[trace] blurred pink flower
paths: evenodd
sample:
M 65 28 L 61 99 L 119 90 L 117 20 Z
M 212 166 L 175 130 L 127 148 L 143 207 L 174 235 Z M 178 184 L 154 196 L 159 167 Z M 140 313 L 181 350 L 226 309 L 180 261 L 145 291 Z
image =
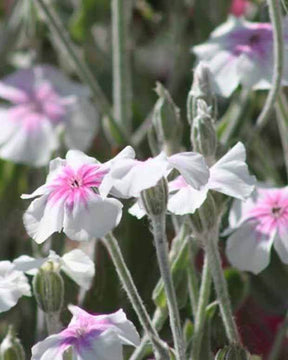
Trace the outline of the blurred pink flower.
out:
M 66 329 L 59 333 L 48 337 L 44 340 L 36 344 L 32 349 L 32 356 L 31 360 L 42 360 L 46 359 L 63 360 L 63 353 L 68 349 L 72 347 L 73 359 L 89 360 L 93 359 L 110 360 L 123 360 L 122 349 L 123 345 L 137 346 L 141 342 L 135 327 L 127 318 L 122 309 L 114 313 L 105 315 L 91 315 L 78 307 L 70 305 L 69 309 L 73 316 L 71 321 Z
M 95 159 L 87 156 L 82 152 L 75 150 L 68 151 L 66 159 L 56 158 L 50 162 L 50 171 L 47 177 L 46 183 L 35 191 L 30 195 L 22 195 L 23 199 L 35 198 L 26 211 L 24 215 L 24 223 L 27 233 L 38 243 L 42 243 L 51 235 L 55 232 L 59 232 L 63 229 L 66 235 L 72 240 L 85 241 L 103 236 L 119 224 L 122 213 L 122 205 L 118 200 L 110 198 L 102 197 L 99 193 L 98 189 L 107 174 L 113 161 L 120 161 L 122 157 L 134 155 L 133 148 L 127 147 L 113 159 L 103 164 L 98 163 Z
M 0 80 L 0 97 L 11 104 L 3 104 L 0 108 L 0 124 L 1 128 L 0 141 L 0 157 L 19 163 L 24 163 L 35 166 L 42 166 L 48 163 L 52 154 L 60 145 L 59 139 L 62 131 L 65 145 L 68 149 L 72 148 L 84 150 L 89 146 L 95 134 L 98 123 L 98 113 L 89 101 L 89 92 L 87 88 L 68 79 L 59 71 L 51 66 L 41 65 L 31 69 L 21 70 Z
M 260 188 L 245 202 L 236 201 L 233 206 L 230 213 L 230 234 L 233 230 L 227 241 L 226 253 L 229 261 L 232 265 L 241 270 L 248 271 L 258 274 L 269 265 L 271 248 L 273 244 L 276 251 L 283 262 L 288 265 L 288 187 L 278 189 L 274 188 L 264 189 L 266 188 Z
M 233 91 L 241 84 L 245 87 L 255 89 L 270 89 L 273 70 L 273 33 L 271 23 L 255 23 L 249 22 L 241 18 L 230 16 L 227 21 L 214 30 L 210 36 L 209 40 L 202 44 L 193 47 L 192 50 L 199 60 L 204 60 L 208 65 L 213 77 L 215 84 L 215 91 L 224 96 L 230 96 Z M 288 82 L 288 65 L 287 48 L 285 48 L 285 54 L 284 59 L 285 63 L 282 84 L 287 86 Z M 285 43 L 288 39 L 288 31 L 287 22 L 285 18 L 284 23 L 284 35 Z
M 245 15 L 246 10 L 249 5 L 249 1 L 247 0 L 232 0 L 232 2 L 229 13 L 237 17 L 239 17 Z

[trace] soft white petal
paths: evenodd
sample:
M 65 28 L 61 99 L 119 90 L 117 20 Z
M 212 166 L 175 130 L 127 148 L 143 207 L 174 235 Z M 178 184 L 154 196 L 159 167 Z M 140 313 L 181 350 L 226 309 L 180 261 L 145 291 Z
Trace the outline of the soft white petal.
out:
M 9 116 L 9 112 L 8 108 L 2 107 L 0 107 L 0 126 L 1 130 L 0 135 L 0 145 L 1 145 L 5 143 L 14 136 L 14 134 L 18 131 L 18 127 L 16 122 L 15 121 L 11 121 L 11 119 Z
M 61 259 L 61 269 L 72 279 L 81 287 L 83 287 L 86 291 L 90 288 L 93 278 L 95 274 L 95 267 L 93 261 L 82 251 L 78 249 L 75 249 L 63 255 Z
M 139 219 L 143 218 L 146 214 L 145 209 L 141 206 L 140 201 L 140 199 L 137 200 L 134 205 L 129 208 L 128 212 L 133 216 L 137 217 Z
M 27 100 L 27 94 L 23 91 L 22 90 L 7 84 L 4 83 L 6 82 L 0 81 L 0 97 L 13 103 L 19 103 L 23 102 Z
M 88 156 L 81 151 L 79 150 L 69 150 L 66 155 L 67 165 L 71 166 L 72 168 L 77 169 L 81 166 L 85 164 L 96 164 L 96 159 Z
M 23 194 L 21 195 L 21 199 L 29 199 L 44 195 L 44 194 L 48 194 L 49 190 L 46 185 L 42 185 L 33 192 L 30 194 Z
M 41 258 L 37 259 L 29 256 L 27 255 L 21 255 L 20 257 L 16 258 L 13 262 L 14 265 L 16 270 L 22 271 L 30 275 L 35 275 L 37 271 L 47 260 L 47 258 Z
M 85 99 L 82 99 L 77 101 L 75 105 L 70 109 L 69 118 L 65 128 L 64 137 L 65 143 L 68 149 L 78 149 L 84 151 L 90 146 L 99 126 L 99 115 L 94 105 Z
M 190 186 L 188 186 L 181 189 L 174 194 L 170 195 L 168 203 L 168 210 L 173 213 L 177 215 L 193 214 L 203 203 L 207 196 L 208 188 L 206 187 L 198 191 L 194 189 Z
M 87 241 L 96 238 L 101 238 L 119 224 L 122 214 L 122 205 L 118 200 L 109 198 L 103 199 L 99 196 L 95 194 L 95 196 L 91 196 L 86 204 L 81 203 L 83 202 L 74 203 L 74 207 L 72 211 L 67 208 L 65 209 L 64 226 L 64 231 L 70 239 L 80 241 Z
M 278 232 L 275 238 L 274 243 L 274 247 L 280 258 L 283 263 L 288 264 L 288 229 L 287 229 L 284 231 Z
M 28 234 L 39 244 L 45 241 L 50 236 L 55 232 L 60 232 L 62 228 L 63 224 L 64 211 L 63 202 L 59 200 L 57 203 L 52 203 L 51 201 L 47 201 L 48 197 L 45 195 L 43 196 L 32 201 L 32 202 L 24 214 L 23 219 L 25 228 Z
M 209 170 L 205 161 L 204 157 L 200 154 L 192 152 L 182 152 L 169 157 L 168 160 L 171 165 L 178 170 L 188 184 L 194 188 L 198 190 L 204 185 L 208 182 L 209 176 Z
M 54 334 L 56 335 L 51 335 L 42 341 L 37 343 L 37 344 L 32 347 L 32 355 L 31 360 L 63 360 L 62 356 L 67 347 L 61 345 L 63 338 L 58 334 Z
M 270 253 L 275 234 L 273 234 L 269 237 L 256 231 L 256 222 L 251 220 L 245 222 L 229 237 L 227 241 L 226 254 L 230 263 L 238 269 L 245 271 L 249 271 L 255 274 L 258 274 L 268 266 L 270 259 Z
M 247 164 L 245 163 L 246 155 L 245 147 L 242 143 L 238 142 L 234 147 L 215 164 L 211 167 L 210 171 L 209 188 L 220 192 L 233 197 L 243 200 L 250 196 L 254 189 L 256 181 L 254 177 L 249 175 Z

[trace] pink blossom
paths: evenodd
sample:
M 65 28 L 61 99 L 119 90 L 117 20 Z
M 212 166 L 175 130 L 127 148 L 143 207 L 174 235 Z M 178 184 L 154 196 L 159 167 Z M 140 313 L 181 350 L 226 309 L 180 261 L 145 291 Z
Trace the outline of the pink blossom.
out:
M 230 226 L 232 233 L 228 238 L 226 251 L 228 258 L 232 265 L 242 270 L 250 271 L 257 274 L 263 270 L 269 264 L 271 248 L 273 244 L 276 251 L 283 262 L 287 264 L 288 260 L 288 187 L 282 188 L 259 188 L 255 194 L 245 202 L 235 202 L 230 214 Z
M 103 315 L 91 315 L 78 307 L 70 305 L 69 309 L 73 316 L 71 321 L 66 329 L 59 333 L 48 337 L 44 340 L 36 344 L 32 349 L 32 356 L 31 360 L 42 360 L 46 359 L 63 360 L 63 354 L 67 349 L 72 348 L 73 358 L 81 360 L 123 360 L 122 349 L 123 345 L 137 346 L 141 342 L 135 327 L 126 317 L 125 313 L 121 310 L 111 314 Z
M 39 188 L 30 195 L 22 195 L 23 199 L 31 198 L 35 198 L 30 205 L 24 215 L 24 225 L 29 235 L 38 243 L 42 243 L 51 235 L 55 232 L 59 232 L 63 229 L 66 235 L 73 240 L 83 241 L 103 236 L 118 224 L 121 218 L 122 210 L 122 205 L 118 200 L 110 198 L 103 198 L 99 193 L 98 189 L 105 177 L 109 172 L 111 164 L 115 161 L 119 161 L 127 156 L 133 156 L 134 152 L 132 148 L 128 147 L 113 159 L 105 163 L 101 164 L 94 159 L 77 150 L 71 150 L 67 152 L 66 159 L 57 158 L 50 162 L 50 170 L 45 184 Z
M 239 17 L 245 15 L 245 13 L 249 5 L 249 1 L 247 0 L 232 0 L 232 5 L 231 3 L 230 11 L 229 12 L 233 15 L 237 17 Z
M 215 83 L 215 89 L 221 96 L 230 96 L 240 83 L 244 87 L 256 89 L 268 89 L 271 85 L 273 69 L 273 36 L 272 25 L 269 23 L 255 23 L 249 22 L 241 18 L 230 16 L 227 21 L 212 32 L 209 39 L 204 43 L 193 47 L 192 50 L 198 59 L 206 62 L 213 76 Z M 282 83 L 285 85 L 288 83 L 288 62 L 287 51 L 286 49 L 284 59 L 285 63 Z M 285 18 L 284 23 L 284 40 L 287 41 L 288 37 L 288 31 L 287 22 Z
M 10 103 L 0 107 L 0 123 L 1 127 L 0 142 L 0 157 L 14 162 L 40 166 L 46 165 L 49 161 L 52 153 L 60 146 L 59 136 L 63 131 L 65 147 L 85 150 L 89 146 L 95 134 L 97 126 L 97 112 L 89 101 L 89 92 L 87 88 L 68 79 L 59 71 L 51 66 L 41 65 L 33 68 L 19 71 L 2 79 L 0 83 L 0 97 Z

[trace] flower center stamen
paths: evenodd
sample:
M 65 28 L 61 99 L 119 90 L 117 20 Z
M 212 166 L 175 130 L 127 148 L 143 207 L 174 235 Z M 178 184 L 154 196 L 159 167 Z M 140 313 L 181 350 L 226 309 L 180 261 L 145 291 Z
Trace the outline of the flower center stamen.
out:
M 281 214 L 281 207 L 277 206 L 279 207 L 273 207 L 272 209 L 272 213 L 275 217 L 279 217 Z

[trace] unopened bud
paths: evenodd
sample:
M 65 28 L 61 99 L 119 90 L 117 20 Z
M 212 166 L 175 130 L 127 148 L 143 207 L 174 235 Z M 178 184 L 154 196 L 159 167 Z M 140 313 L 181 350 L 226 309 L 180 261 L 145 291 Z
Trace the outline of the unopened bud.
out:
M 203 100 L 198 100 L 197 105 L 197 116 L 194 118 L 191 130 L 191 142 L 193 146 L 193 150 L 202 154 L 206 158 L 214 158 L 216 150 L 217 144 L 217 138 L 216 131 L 214 125 L 214 121 L 211 115 L 211 109 L 207 105 L 207 103 Z
M 62 278 L 58 270 L 54 268 L 54 264 L 52 262 L 48 262 L 42 266 L 34 277 L 33 282 L 33 289 L 36 300 L 39 307 L 46 313 L 56 313 L 61 311 L 63 303 L 64 297 L 64 283 Z
M 15 334 L 12 326 L 10 326 L 7 334 L 0 346 L 0 359 L 3 360 L 25 360 L 25 354 L 24 349 L 20 341 L 16 336 Z
M 156 131 L 158 141 L 162 149 L 169 155 L 174 152 L 177 152 L 181 142 L 182 132 L 182 125 L 180 117 L 180 110 L 175 104 L 169 93 L 162 84 L 158 82 L 156 85 L 156 91 L 159 97 L 154 107 L 153 116 L 152 120 Z
M 210 232 L 216 225 L 218 220 L 218 216 L 216 207 L 215 202 L 211 193 L 209 191 L 208 193 L 205 201 L 202 205 L 191 217 L 191 220 L 194 233 L 200 236 L 202 235 L 206 232 Z
M 216 355 L 215 360 L 249 360 L 251 359 L 250 355 L 245 349 L 238 345 L 234 344 L 233 345 L 229 345 L 224 347 L 224 348 L 219 350 Z
M 144 207 L 147 214 L 151 216 L 155 216 L 160 215 L 166 212 L 168 199 L 168 187 L 166 179 L 162 178 L 158 182 L 155 186 L 148 189 L 142 191 L 141 194 L 141 199 Z

